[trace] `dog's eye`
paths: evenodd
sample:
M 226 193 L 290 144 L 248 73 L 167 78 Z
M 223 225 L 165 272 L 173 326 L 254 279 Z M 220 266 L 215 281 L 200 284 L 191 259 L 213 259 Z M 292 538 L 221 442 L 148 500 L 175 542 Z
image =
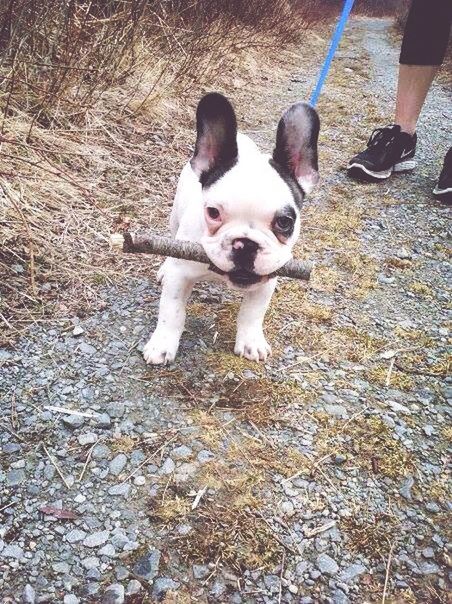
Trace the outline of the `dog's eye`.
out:
M 279 230 L 283 231 L 287 231 L 291 229 L 293 226 L 293 222 L 294 222 L 292 218 L 288 216 L 280 216 L 275 220 L 275 224 Z
M 206 210 L 209 217 L 210 218 L 213 220 L 218 220 L 220 217 L 220 213 L 218 209 L 214 207 L 207 207 Z

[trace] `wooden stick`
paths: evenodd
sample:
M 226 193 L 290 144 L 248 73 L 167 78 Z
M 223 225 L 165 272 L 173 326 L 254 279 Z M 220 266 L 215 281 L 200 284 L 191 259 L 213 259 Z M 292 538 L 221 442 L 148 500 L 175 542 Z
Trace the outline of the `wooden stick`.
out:
M 210 270 L 221 273 L 223 272 L 212 264 L 204 250 L 200 244 L 187 241 L 176 240 L 147 233 L 138 233 L 132 234 L 128 232 L 113 234 L 110 239 L 111 245 L 114 249 L 119 249 L 126 253 L 141 253 L 165 256 L 208 264 Z M 308 281 L 312 268 L 312 263 L 293 260 L 291 260 L 282 267 L 270 275 L 269 277 L 281 276 Z

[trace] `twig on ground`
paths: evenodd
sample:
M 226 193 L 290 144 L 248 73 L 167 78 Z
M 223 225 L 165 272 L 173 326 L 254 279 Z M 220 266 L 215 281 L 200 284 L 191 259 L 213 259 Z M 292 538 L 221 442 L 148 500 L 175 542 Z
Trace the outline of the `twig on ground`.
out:
M 206 492 L 208 487 L 208 485 L 206 485 L 206 486 L 198 490 L 198 491 L 192 504 L 191 509 L 194 510 L 197 508 L 202 498 Z
M 390 361 L 390 362 L 387 374 L 385 381 L 385 386 L 388 387 L 389 387 L 393 370 L 395 362 L 395 355 Z
M 24 442 L 24 439 L 16 433 L 13 429 L 9 428 L 6 424 L 2 423 L 0 425 L 21 442 Z
M 83 478 L 87 468 L 92 456 L 93 450 L 98 443 L 99 442 L 99 438 L 98 438 L 95 443 L 91 446 L 88 452 L 87 459 L 86 457 L 85 463 L 79 477 L 78 482 L 81 482 Z
M 388 556 L 387 564 L 386 569 L 385 581 L 384 586 L 382 598 L 382 604 L 385 604 L 386 600 L 387 590 L 389 580 L 390 566 L 391 568 L 392 553 L 395 545 L 396 544 L 392 543 Z
M 97 414 L 98 413 L 93 413 L 83 412 L 71 409 L 69 409 L 57 406 L 47 405 L 49 406 L 44 406 L 45 411 L 46 410 L 73 415 L 78 416 L 89 418 L 94 418 Z
M 43 443 L 41 443 L 41 445 L 49 459 L 52 464 L 55 468 L 57 472 L 67 488 L 69 489 L 71 488 L 69 484 L 60 469 L 58 465 L 52 457 Z
M 270 523 L 261 512 L 257 511 L 257 513 L 252 514 L 256 516 L 263 520 L 271 530 L 274 538 L 282 547 L 291 553 L 296 555 L 299 553 L 287 544 L 278 536 L 273 527 Z
M 279 589 L 278 604 L 281 604 L 282 598 L 282 582 L 285 564 L 285 550 L 283 550 L 282 556 L 281 567 L 280 578 Z
M 0 508 L 0 513 L 12 506 L 17 504 L 17 502 L 11 502 L 5 505 Z
M 336 525 L 336 521 L 332 519 L 332 521 L 326 523 L 320 526 L 314 528 L 306 532 L 305 535 L 307 538 L 311 538 L 332 528 Z

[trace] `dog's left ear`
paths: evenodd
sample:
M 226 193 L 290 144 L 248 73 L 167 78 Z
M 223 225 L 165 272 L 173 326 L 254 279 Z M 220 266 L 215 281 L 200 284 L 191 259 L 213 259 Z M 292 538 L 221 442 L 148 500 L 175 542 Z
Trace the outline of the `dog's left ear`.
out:
M 300 102 L 293 105 L 284 113 L 279 122 L 277 131 L 276 144 L 273 153 L 273 159 L 275 163 L 298 182 L 304 193 L 309 194 L 319 180 L 318 167 L 318 155 L 317 148 L 320 125 L 320 121 L 316 110 L 307 103 Z
M 191 161 L 191 166 L 203 185 L 214 172 L 224 173 L 236 163 L 238 155 L 237 138 L 237 126 L 236 117 L 232 105 L 224 96 L 218 93 L 209 93 L 200 100 L 196 113 L 197 131 L 197 137 L 194 155 Z

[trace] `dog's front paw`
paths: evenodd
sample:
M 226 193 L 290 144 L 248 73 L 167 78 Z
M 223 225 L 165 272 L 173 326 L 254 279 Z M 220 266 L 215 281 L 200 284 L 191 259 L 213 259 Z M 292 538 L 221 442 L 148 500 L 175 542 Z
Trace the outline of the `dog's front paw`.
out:
M 143 356 L 147 364 L 157 365 L 161 364 L 165 365 L 173 362 L 176 356 L 179 344 L 179 338 L 167 333 L 159 333 L 155 331 L 143 349 Z
M 234 350 L 235 354 L 253 361 L 266 361 L 271 354 L 271 348 L 266 340 L 262 330 L 258 330 L 254 331 L 248 331 L 245 333 L 238 333 Z

